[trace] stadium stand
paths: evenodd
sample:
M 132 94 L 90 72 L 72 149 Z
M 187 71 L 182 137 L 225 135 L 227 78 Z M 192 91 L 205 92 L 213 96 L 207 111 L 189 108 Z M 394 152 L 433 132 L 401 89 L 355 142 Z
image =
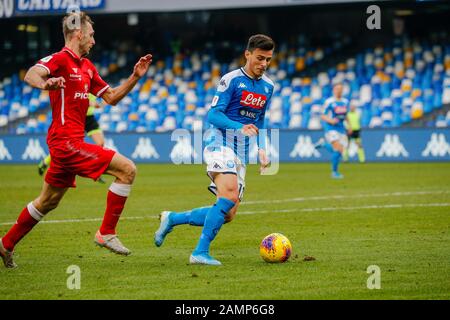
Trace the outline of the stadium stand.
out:
M 417 39 L 404 36 L 395 38 L 385 45 L 369 48 L 349 57 L 332 67 L 311 77 L 300 77 L 302 71 L 333 56 L 350 42 L 349 38 L 338 34 L 332 36 L 328 46 L 310 46 L 310 39 L 303 35 L 299 35 L 293 45 L 286 42 L 280 43 L 268 75 L 276 82 L 276 90 L 266 117 L 266 124 L 273 128 L 306 129 L 321 129 L 320 116 L 325 99 L 331 95 L 332 83 L 345 82 L 344 94 L 361 111 L 363 127 L 400 127 L 450 103 L 450 45 L 448 33 L 429 33 L 427 38 Z M 201 50 L 177 53 L 173 55 L 156 59 L 145 78 L 141 79 L 134 91 L 121 102 L 117 109 L 108 105 L 95 113 L 103 130 L 111 132 L 161 132 L 180 128 L 198 130 L 207 125 L 205 118 L 220 75 L 238 67 L 243 62 L 236 58 L 230 63 L 220 62 L 214 49 L 226 46 L 233 49 L 233 56 L 239 57 L 244 49 L 241 44 L 228 43 L 219 45 L 208 42 Z M 18 134 L 46 132 L 51 121 L 48 93 L 31 88 L 22 81 L 23 73 L 4 78 L 0 84 L 0 129 L 8 127 L 10 132 Z M 95 61 L 101 75 L 113 85 L 126 77 L 136 58 L 136 53 L 126 51 L 129 46 L 123 46 L 117 51 L 102 50 Z M 436 116 L 435 127 L 450 127 L 450 112 Z

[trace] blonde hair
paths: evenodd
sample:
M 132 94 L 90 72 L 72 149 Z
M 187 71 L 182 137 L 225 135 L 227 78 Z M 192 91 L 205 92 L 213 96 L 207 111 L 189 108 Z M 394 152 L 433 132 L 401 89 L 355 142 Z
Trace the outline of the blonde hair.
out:
M 64 39 L 67 40 L 65 41 L 70 40 L 72 33 L 85 27 L 87 23 L 90 23 L 92 26 L 94 23 L 90 17 L 84 12 L 72 12 L 70 13 L 69 13 L 63 18 L 62 23 Z

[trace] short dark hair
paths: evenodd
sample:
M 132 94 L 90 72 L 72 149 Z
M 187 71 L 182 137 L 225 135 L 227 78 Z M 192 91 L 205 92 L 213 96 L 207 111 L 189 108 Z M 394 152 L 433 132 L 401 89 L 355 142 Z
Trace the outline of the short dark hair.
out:
M 266 51 L 273 50 L 275 46 L 274 42 L 269 36 L 261 34 L 258 34 L 251 36 L 248 41 L 247 47 L 246 49 L 251 52 L 257 49 L 265 50 Z

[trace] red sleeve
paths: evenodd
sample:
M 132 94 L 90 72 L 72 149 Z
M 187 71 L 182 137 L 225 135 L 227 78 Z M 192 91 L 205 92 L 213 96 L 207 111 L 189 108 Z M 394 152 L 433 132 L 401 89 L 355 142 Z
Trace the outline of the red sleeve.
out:
M 109 86 L 100 76 L 97 70 L 93 64 L 92 66 L 93 76 L 92 76 L 90 88 L 90 93 L 91 93 L 100 98 L 103 94 L 109 87 Z
M 36 64 L 36 66 L 38 66 L 42 67 L 46 69 L 49 75 L 55 75 L 59 68 L 60 68 L 61 62 L 60 56 L 57 54 L 53 54 L 39 60 Z

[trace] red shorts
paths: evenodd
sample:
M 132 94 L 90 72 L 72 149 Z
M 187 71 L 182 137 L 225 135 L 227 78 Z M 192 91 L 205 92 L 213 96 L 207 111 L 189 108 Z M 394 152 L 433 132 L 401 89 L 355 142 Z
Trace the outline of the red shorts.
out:
M 107 169 L 113 157 L 116 152 L 114 151 L 97 145 L 85 143 L 84 141 L 67 141 L 59 145 L 50 147 L 51 162 L 49 168 L 45 177 L 45 181 L 52 186 L 60 188 L 72 187 L 76 187 L 75 178 L 77 175 L 97 180 Z

